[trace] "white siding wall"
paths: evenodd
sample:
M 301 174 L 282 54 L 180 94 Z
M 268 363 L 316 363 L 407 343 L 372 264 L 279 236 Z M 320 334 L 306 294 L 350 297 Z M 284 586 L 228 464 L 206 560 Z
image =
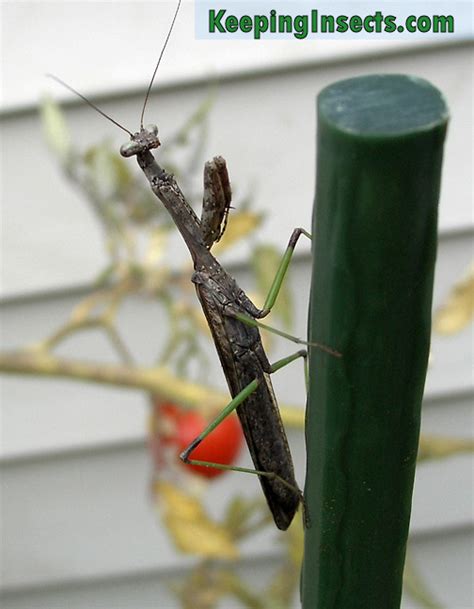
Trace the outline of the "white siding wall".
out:
M 149 468 L 143 441 L 147 406 L 141 393 L 55 381 L 8 377 L 2 381 L 1 498 L 3 607 L 10 609 L 174 607 L 166 584 L 191 564 L 172 549 L 147 497 Z M 369 72 L 409 72 L 429 79 L 445 93 L 452 113 L 444 168 L 440 221 L 441 239 L 434 300 L 438 303 L 472 258 L 472 50 L 466 45 L 436 47 L 359 43 L 192 43 L 192 8 L 187 4 L 160 74 L 163 92 L 151 99 L 148 117 L 159 122 L 163 141 L 205 96 L 209 85 L 203 75 L 222 75 L 209 133 L 208 156 L 219 152 L 227 158 L 232 179 L 241 191 L 256 184 L 255 208 L 269 212 L 259 237 L 283 247 L 293 226 L 309 226 L 314 186 L 315 95 L 323 86 L 337 79 Z M 100 233 L 88 208 L 60 175 L 42 140 L 35 106 L 38 92 L 55 88 L 39 78 L 46 71 L 55 72 L 86 93 L 102 92 L 104 110 L 134 128 L 151 61 L 162 39 L 172 8 L 169 3 L 25 3 L 2 4 L 2 189 L 2 346 L 9 349 L 43 337 L 65 318 L 79 294 L 76 287 L 91 280 L 104 261 Z M 422 466 L 417 477 L 413 519 L 414 553 L 433 588 L 450 609 L 472 608 L 472 460 L 466 456 Z M 435 338 L 422 425 L 426 432 L 467 436 L 472 425 L 472 334 L 466 333 L 447 339 Z M 154 353 L 149 327 L 158 327 L 155 308 L 135 299 L 125 309 L 120 321 L 137 357 L 149 362 Z M 103 136 L 123 141 L 116 129 L 79 103 L 67 111 L 75 141 L 87 147 Z M 251 578 L 270 571 L 274 557 L 274 533 L 267 532 L 248 546 L 242 568 Z M 298 293 L 296 333 L 304 334 L 309 265 L 304 246 L 291 281 Z M 223 497 L 240 489 L 249 495 L 257 492 L 256 482 L 243 476 L 229 476 L 209 488 L 209 506 L 218 511 Z M 106 344 L 96 335 L 78 338 L 64 346 L 63 352 L 99 360 L 112 358 Z M 303 403 L 301 371 L 297 365 L 277 376 L 276 389 L 283 400 Z M 301 482 L 304 462 L 302 437 L 294 432 L 291 438 Z M 186 256 L 178 239 L 171 254 L 181 261 Z M 229 262 L 234 265 L 246 260 L 244 247 Z M 216 360 L 209 378 L 221 378 Z M 123 50 L 119 44 L 126 30 L 129 41 Z M 244 268 L 237 274 L 245 286 L 246 276 Z M 286 350 L 280 343 L 274 357 Z M 139 35 L 131 34 L 141 23 Z

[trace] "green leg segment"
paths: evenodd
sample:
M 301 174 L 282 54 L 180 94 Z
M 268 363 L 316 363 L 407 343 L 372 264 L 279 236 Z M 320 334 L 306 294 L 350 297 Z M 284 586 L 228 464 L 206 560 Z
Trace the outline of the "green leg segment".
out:
M 276 301 L 281 287 L 289 266 L 297 241 L 302 234 L 312 240 L 311 234 L 306 231 L 302 228 L 297 228 L 293 230 L 286 250 L 283 256 L 276 274 L 265 301 L 263 308 L 260 313 L 259 317 L 262 318 L 269 314 Z
M 258 316 L 258 320 L 269 314 L 275 303 L 287 272 L 293 255 L 296 244 L 300 236 L 303 235 L 312 240 L 311 234 L 302 228 L 296 228 L 293 231 L 286 249 L 274 278 L 263 307 Z M 341 357 L 340 353 L 320 343 L 310 343 L 302 339 L 285 332 L 262 323 L 251 317 L 244 314 L 236 313 L 234 317 L 244 323 L 251 326 L 260 328 L 287 339 L 297 344 L 301 344 L 314 347 L 326 352 L 336 357 Z
M 267 331 L 287 339 L 295 343 L 317 348 L 335 357 L 341 357 L 341 353 L 321 343 L 313 342 L 309 342 L 289 334 L 283 331 L 258 321 L 247 315 L 238 313 L 234 313 L 232 316 L 244 323 L 250 326 L 256 327 Z
M 192 459 L 185 460 L 185 463 L 193 465 L 197 465 L 221 470 L 241 472 L 242 473 L 247 473 L 277 480 L 284 485 L 293 491 L 296 491 L 301 497 L 301 501 L 303 501 L 303 495 L 301 490 L 288 482 L 280 476 L 272 472 L 263 471 L 247 468 L 235 466 L 227 465 Z
M 210 467 L 217 469 L 236 471 L 253 474 L 270 478 L 277 479 L 294 490 L 300 491 L 272 472 L 267 472 L 221 464 L 191 459 L 189 457 L 193 450 L 228 416 L 250 395 L 257 389 L 260 379 L 255 379 L 237 394 L 221 412 L 191 443 L 180 455 L 182 461 L 189 464 Z M 270 373 L 275 372 L 301 357 L 305 358 L 305 378 L 307 378 L 307 372 L 306 361 L 307 353 L 303 349 L 291 355 L 281 359 L 271 365 Z

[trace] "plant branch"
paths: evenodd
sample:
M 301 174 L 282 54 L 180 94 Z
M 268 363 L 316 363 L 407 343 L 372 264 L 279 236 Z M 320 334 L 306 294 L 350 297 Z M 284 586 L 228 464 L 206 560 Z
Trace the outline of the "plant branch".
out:
M 4 352 L 0 352 L 0 373 L 53 377 L 85 382 L 91 382 L 106 385 L 132 388 L 148 392 L 165 400 L 169 400 L 193 409 L 215 410 L 223 408 L 229 401 L 228 393 L 187 380 L 172 373 L 168 368 L 161 366 L 149 367 L 102 363 L 56 357 L 41 347 L 27 350 Z M 292 427 L 300 428 L 304 417 L 304 412 L 299 406 L 281 405 L 283 421 Z
M 102 319 L 99 317 L 91 317 L 78 321 L 71 321 L 63 325 L 50 336 L 47 338 L 34 345 L 31 351 L 42 351 L 47 352 L 53 349 L 61 342 L 76 332 L 83 331 L 100 327 L 103 325 Z
M 105 331 L 111 343 L 119 355 L 123 363 L 126 364 L 133 365 L 134 361 L 133 357 L 127 346 L 121 337 L 119 333 L 113 323 L 108 323 L 106 320 L 103 324 L 104 331 Z
M 73 359 L 59 358 L 41 349 L 35 349 L 30 351 L 20 351 L 0 353 L 0 372 L 29 375 L 65 378 L 72 380 L 87 381 L 106 385 L 126 387 L 147 391 L 164 399 L 168 399 L 191 408 L 195 408 L 204 406 L 216 408 L 221 407 L 227 403 L 228 397 L 225 393 L 194 383 L 172 374 L 168 369 L 161 367 L 134 367 L 127 365 L 99 363 Z

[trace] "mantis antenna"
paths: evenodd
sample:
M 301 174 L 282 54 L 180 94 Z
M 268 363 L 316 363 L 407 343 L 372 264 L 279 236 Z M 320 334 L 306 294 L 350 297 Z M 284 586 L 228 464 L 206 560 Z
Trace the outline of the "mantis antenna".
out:
M 181 5 L 182 0 L 179 0 L 169 29 L 164 43 L 147 89 L 141 114 L 140 121 L 140 127 L 143 131 L 143 124 L 144 114 L 155 77 L 169 40 Z M 134 134 L 107 114 L 82 94 L 58 77 L 49 73 L 45 75 L 50 78 L 51 78 L 76 95 L 105 118 L 130 135 L 131 138 Z
M 180 8 L 182 0 L 178 0 L 178 3 L 167 35 L 155 67 L 147 90 L 144 101 L 140 119 L 140 128 L 143 130 L 144 115 L 147 104 L 157 71 L 161 62 L 163 56 L 169 40 Z
M 130 131 L 108 115 L 88 99 L 82 94 L 69 85 L 58 77 L 52 74 L 47 73 L 46 76 L 54 80 L 76 95 L 84 101 L 91 107 L 104 117 L 124 131 L 128 133 L 132 138 L 133 134 Z

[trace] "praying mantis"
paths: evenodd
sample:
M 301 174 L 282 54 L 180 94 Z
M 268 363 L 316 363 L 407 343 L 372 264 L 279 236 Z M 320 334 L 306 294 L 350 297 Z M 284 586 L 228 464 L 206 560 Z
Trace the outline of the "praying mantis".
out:
M 133 133 L 106 114 L 81 94 L 57 77 L 52 77 L 129 135 L 131 139 L 121 147 L 120 152 L 125 158 L 136 156 L 138 164 L 149 183 L 152 191 L 167 210 L 184 240 L 192 258 L 194 270 L 191 278 L 208 324 L 228 384 L 232 399 L 219 415 L 208 425 L 180 456 L 185 463 L 234 470 L 258 475 L 263 491 L 277 528 L 287 530 L 303 497 L 296 481 L 290 450 L 270 378 L 271 374 L 300 358 L 306 359 L 306 352 L 303 348 L 271 365 L 266 355 L 259 332 L 259 327 L 265 328 L 301 344 L 308 343 L 278 330 L 273 329 L 257 321 L 269 314 L 276 300 L 300 235 L 311 237 L 303 228 L 297 228 L 293 232 L 262 309 L 257 308 L 209 250 L 221 238 L 225 230 L 231 202 L 231 187 L 225 160 L 219 155 L 205 165 L 203 206 L 200 219 L 187 201 L 174 177 L 159 165 L 150 151 L 160 147 L 157 125 L 144 126 L 144 115 L 151 89 L 181 5 L 179 1 L 146 93 L 140 119 L 140 131 Z M 192 451 L 235 409 L 239 418 L 255 469 L 217 464 L 191 459 Z M 331 355 L 340 356 L 338 352 L 323 345 L 311 343 Z

